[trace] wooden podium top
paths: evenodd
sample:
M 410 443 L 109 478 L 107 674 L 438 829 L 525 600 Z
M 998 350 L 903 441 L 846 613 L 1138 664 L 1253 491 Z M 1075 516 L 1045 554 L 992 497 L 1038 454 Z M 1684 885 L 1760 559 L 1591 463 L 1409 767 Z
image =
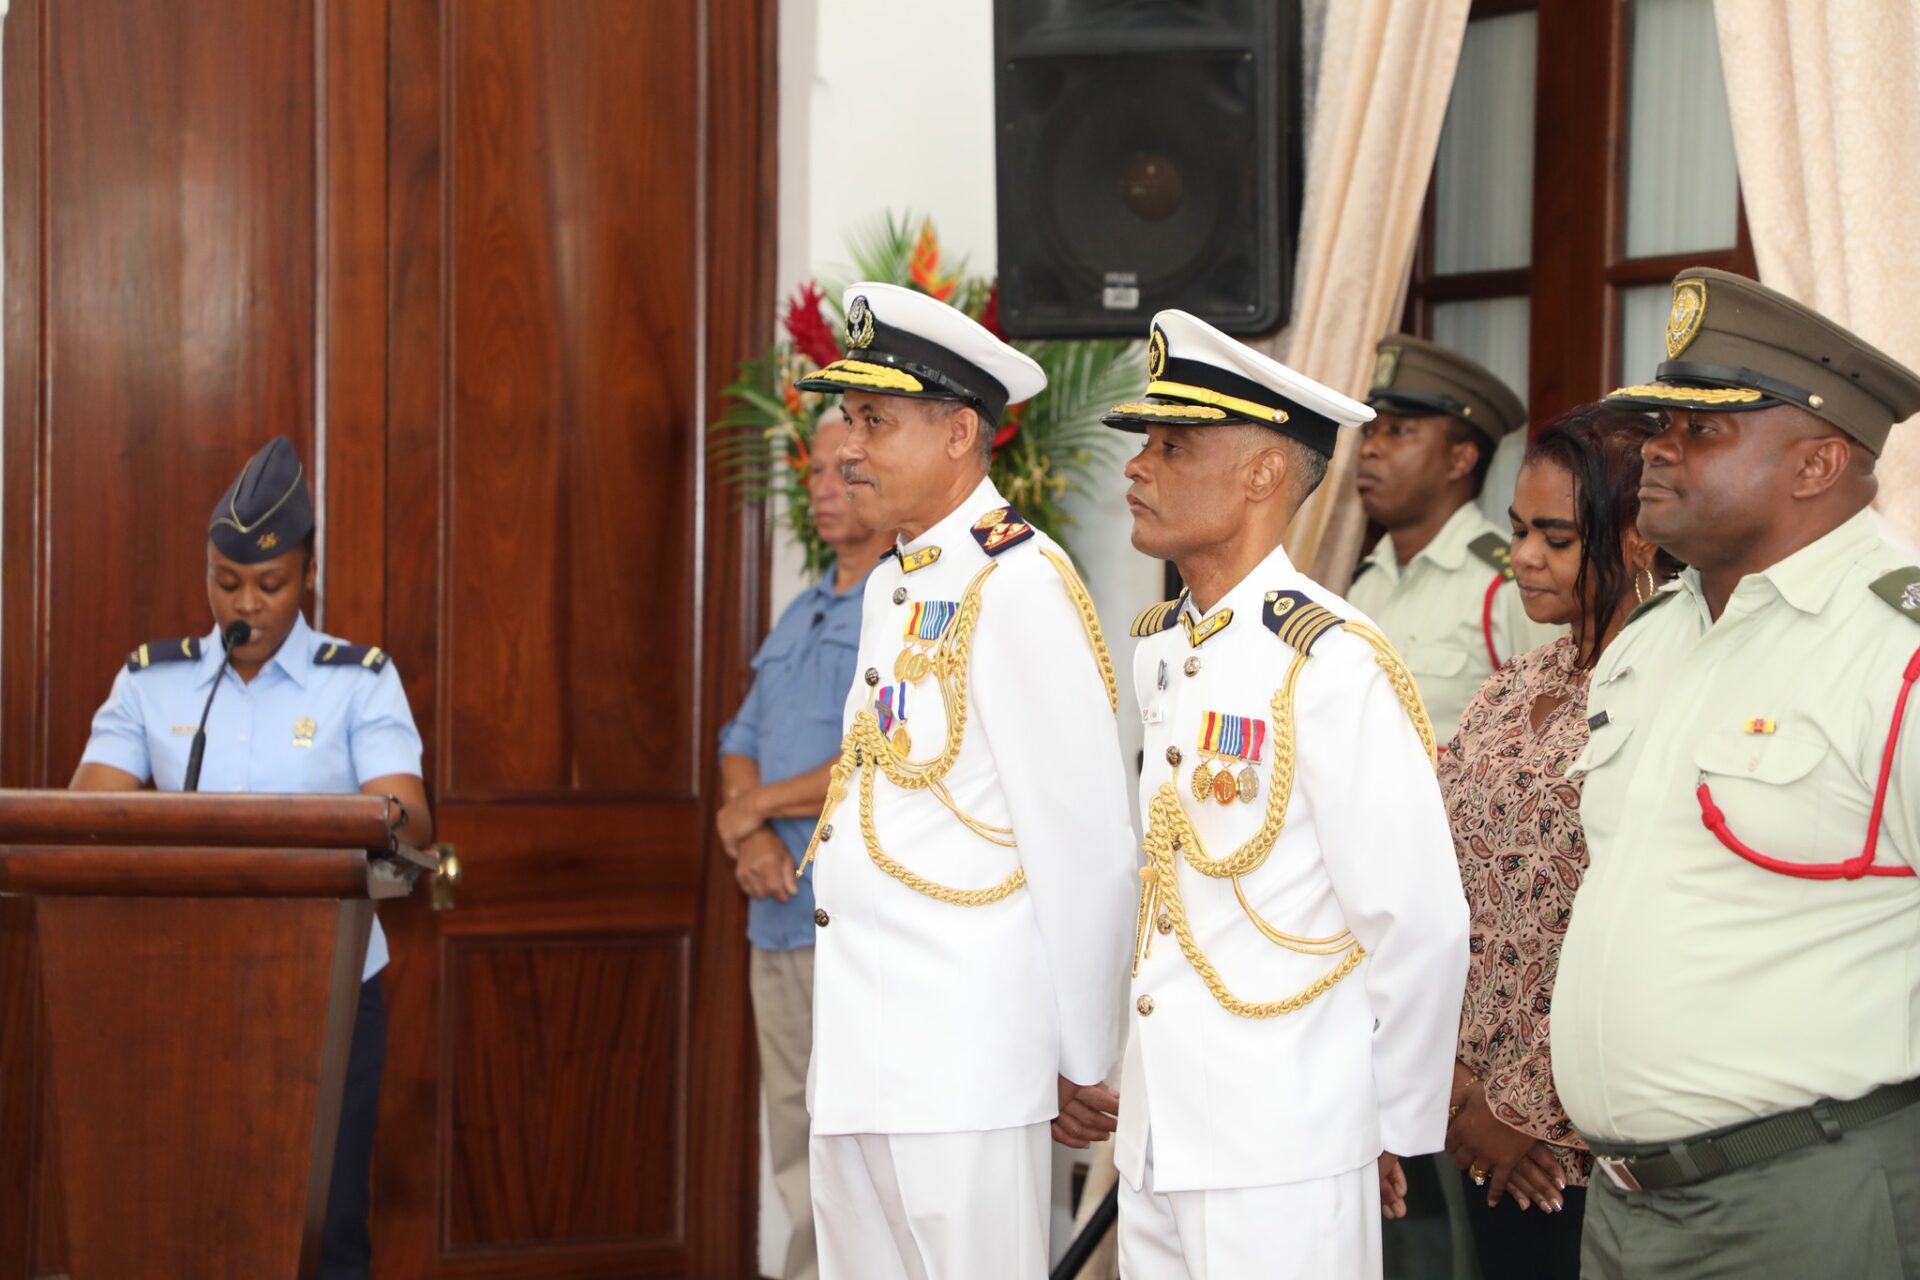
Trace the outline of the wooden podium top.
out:
M 417 872 L 437 867 L 437 854 L 400 844 L 393 835 L 391 802 L 381 796 L 245 795 L 0 790 L 0 893 L 45 896 L 295 898 L 388 898 L 406 895 Z

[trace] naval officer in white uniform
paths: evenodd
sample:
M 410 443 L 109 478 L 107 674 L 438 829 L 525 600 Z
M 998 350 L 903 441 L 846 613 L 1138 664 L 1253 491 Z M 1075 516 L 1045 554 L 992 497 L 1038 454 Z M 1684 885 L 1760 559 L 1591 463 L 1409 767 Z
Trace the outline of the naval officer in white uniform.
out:
M 1296 509 L 1322 478 L 1339 429 L 1369 420 L 1370 409 L 1249 350 L 1184 312 L 1167 311 L 1153 320 L 1146 398 L 1113 408 L 1106 423 L 1145 436 L 1127 470 L 1135 547 L 1176 562 L 1189 591 L 1142 614 L 1132 672 L 1146 724 L 1142 803 L 1145 855 L 1117 1146 L 1122 1274 L 1132 1278 L 1344 1280 L 1381 1275 L 1380 1187 L 1395 1159 L 1442 1148 L 1467 957 L 1467 913 L 1434 768 L 1432 732 L 1405 664 L 1361 613 L 1296 570 L 1280 541 Z
M 869 576 L 843 749 L 809 856 L 816 901 L 815 1029 L 808 1092 L 812 1193 L 822 1278 L 978 1280 L 1045 1276 L 1051 1187 L 1049 1133 L 1076 1146 L 1111 1133 L 1113 1094 L 1102 1084 L 1119 1054 L 1137 861 L 1116 726 L 1114 671 L 1086 590 L 1058 545 L 1022 520 L 987 478 L 992 434 L 1007 408 L 1044 388 L 1041 368 L 953 308 L 907 288 L 859 283 L 846 292 L 847 354 L 799 385 L 842 394 L 850 431 L 839 455 L 853 505 L 868 527 L 900 530 L 898 543 Z

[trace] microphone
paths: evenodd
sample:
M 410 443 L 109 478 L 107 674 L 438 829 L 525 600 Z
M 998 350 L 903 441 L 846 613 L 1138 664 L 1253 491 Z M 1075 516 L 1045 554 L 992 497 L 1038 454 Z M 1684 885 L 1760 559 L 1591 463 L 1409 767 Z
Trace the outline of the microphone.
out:
M 206 740 L 206 726 L 211 707 L 227 668 L 230 664 L 232 648 L 247 641 L 251 633 L 250 624 L 235 620 L 225 628 L 221 637 L 224 653 L 222 664 L 215 678 L 192 741 L 183 788 L 183 792 L 197 792 Z

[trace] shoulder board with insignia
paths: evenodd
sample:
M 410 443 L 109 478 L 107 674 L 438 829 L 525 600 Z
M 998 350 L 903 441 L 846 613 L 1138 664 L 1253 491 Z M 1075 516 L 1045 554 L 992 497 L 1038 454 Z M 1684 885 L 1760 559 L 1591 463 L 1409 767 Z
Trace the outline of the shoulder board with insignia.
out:
M 1673 590 L 1658 591 L 1636 607 L 1628 616 L 1623 626 L 1630 625 L 1639 618 L 1674 598 L 1680 592 Z
M 1148 636 L 1169 629 L 1176 623 L 1188 594 L 1184 592 L 1172 599 L 1154 604 L 1137 616 L 1130 630 L 1130 635 L 1137 638 Z
M 384 650 L 377 646 L 355 645 L 330 642 L 321 647 L 313 656 L 314 665 L 358 667 L 377 672 L 382 671 L 390 659 Z
M 1912 622 L 1920 623 L 1920 567 L 1908 566 L 1883 575 L 1871 584 L 1871 591 Z
M 1475 556 L 1500 572 L 1505 579 L 1511 581 L 1514 576 L 1511 561 L 1510 540 L 1489 532 L 1472 541 L 1468 548 Z
M 1303 654 L 1309 653 L 1317 640 L 1327 632 L 1343 625 L 1344 620 L 1338 615 L 1314 601 L 1305 593 L 1297 591 L 1267 592 L 1262 613 L 1262 622 L 1283 641 Z
M 152 641 L 143 644 L 130 653 L 127 663 L 127 670 L 136 673 L 159 664 L 198 660 L 203 652 L 199 638 L 185 638 Z
M 1011 507 L 1001 507 L 985 513 L 972 527 L 973 536 L 988 556 L 996 556 L 1033 537 L 1034 529 Z

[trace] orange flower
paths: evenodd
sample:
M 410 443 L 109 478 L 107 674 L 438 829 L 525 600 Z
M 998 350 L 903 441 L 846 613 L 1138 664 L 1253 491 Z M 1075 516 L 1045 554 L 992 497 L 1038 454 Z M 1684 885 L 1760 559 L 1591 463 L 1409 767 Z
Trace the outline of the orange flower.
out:
M 958 272 L 942 277 L 940 273 L 940 246 L 931 221 L 926 220 L 910 258 L 910 278 L 916 288 L 942 302 L 948 302 L 957 288 L 959 280 Z
M 788 459 L 793 469 L 797 472 L 803 473 L 807 470 L 810 458 L 810 453 L 805 438 L 796 432 L 791 439 L 791 451 Z
M 804 405 L 800 393 L 796 385 L 789 383 L 785 386 L 783 395 L 785 406 L 789 413 L 797 417 L 803 413 Z

